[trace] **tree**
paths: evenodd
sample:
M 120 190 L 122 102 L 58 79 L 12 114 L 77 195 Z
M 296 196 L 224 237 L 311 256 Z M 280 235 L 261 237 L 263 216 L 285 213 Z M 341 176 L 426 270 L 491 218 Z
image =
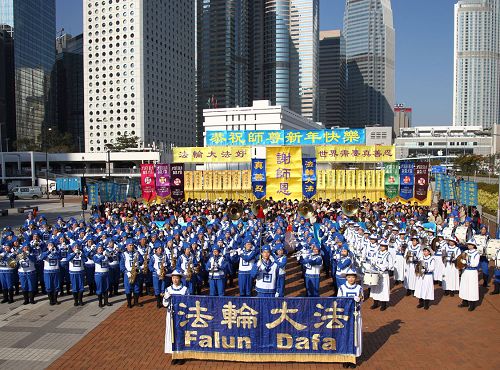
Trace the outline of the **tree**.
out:
M 117 151 L 121 151 L 130 148 L 138 148 L 139 138 L 138 136 L 128 136 L 126 132 L 122 135 L 117 137 L 114 144 L 108 144 L 107 147 L 111 150 Z
M 465 154 L 467 155 L 462 155 L 454 159 L 454 164 L 461 172 L 460 174 L 463 176 L 467 176 L 474 175 L 475 171 L 481 170 L 481 165 L 485 162 L 485 157 L 481 155 L 469 154 Z

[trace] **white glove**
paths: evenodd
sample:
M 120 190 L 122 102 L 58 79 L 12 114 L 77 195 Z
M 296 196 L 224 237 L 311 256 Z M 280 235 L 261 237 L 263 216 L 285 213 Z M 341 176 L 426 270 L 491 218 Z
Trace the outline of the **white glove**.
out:
M 168 299 L 172 296 L 171 295 L 167 290 L 164 295 L 164 299 Z
M 131 272 L 127 272 L 127 277 L 130 278 L 131 276 Z
M 464 259 L 462 259 L 461 262 L 462 264 L 466 264 L 467 261 Z
M 355 296 L 354 299 L 355 302 L 360 302 L 360 297 L 359 296 Z
M 275 294 L 275 297 L 279 297 L 279 293 L 277 291 Z

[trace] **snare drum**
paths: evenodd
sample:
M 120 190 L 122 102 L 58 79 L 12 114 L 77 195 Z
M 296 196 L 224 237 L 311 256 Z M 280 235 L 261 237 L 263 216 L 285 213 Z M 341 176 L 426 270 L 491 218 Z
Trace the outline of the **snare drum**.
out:
M 481 255 L 485 255 L 486 241 L 487 236 L 485 235 L 475 235 L 474 238 L 475 243 L 476 241 L 477 250 L 480 254 Z
M 468 227 L 466 226 L 459 226 L 455 231 L 455 236 L 458 240 L 460 244 L 461 243 L 463 244 L 467 242 L 466 237 L 467 239 L 467 233 Z
M 370 286 L 377 286 L 379 282 L 380 275 L 378 273 L 370 272 L 365 272 L 364 276 L 363 281 L 364 284 Z
M 496 255 L 496 252 L 499 248 L 500 250 L 500 239 L 490 239 L 487 245 L 486 250 L 486 255 L 489 261 L 490 260 L 494 260 Z

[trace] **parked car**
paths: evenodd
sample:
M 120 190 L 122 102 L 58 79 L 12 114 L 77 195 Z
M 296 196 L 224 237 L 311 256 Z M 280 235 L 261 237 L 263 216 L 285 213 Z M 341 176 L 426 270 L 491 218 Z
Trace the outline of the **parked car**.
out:
M 21 186 L 19 187 L 14 187 L 14 188 L 10 190 L 14 193 L 15 199 L 36 199 L 41 198 L 43 194 L 42 189 L 41 187 L 37 186 L 30 187 L 26 186 Z

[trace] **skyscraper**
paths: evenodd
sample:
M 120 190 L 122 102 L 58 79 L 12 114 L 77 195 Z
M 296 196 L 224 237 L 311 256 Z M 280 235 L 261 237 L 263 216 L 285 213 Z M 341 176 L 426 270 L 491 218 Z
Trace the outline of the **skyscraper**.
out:
M 352 127 L 362 127 L 366 125 L 379 124 L 385 126 L 392 126 L 394 118 L 393 108 L 395 97 L 394 77 L 395 71 L 395 31 L 393 27 L 393 18 L 390 0 L 347 0 L 344 17 L 344 34 L 346 42 L 346 50 L 348 77 L 347 82 L 347 98 L 348 124 Z
M 84 66 L 85 106 L 85 151 L 90 152 L 102 152 L 120 135 L 137 136 L 146 145 L 163 143 L 167 146 L 191 146 L 195 144 L 196 121 L 195 84 L 195 1 L 157 0 L 134 0 L 109 3 L 86 0 L 84 4 Z
M 345 40 L 340 30 L 332 30 L 330 31 L 321 31 L 319 45 L 319 71 L 320 121 L 328 128 L 334 126 L 347 127 L 346 116 L 346 99 L 345 95 L 346 87 L 346 70 L 345 47 Z
M 400 134 L 400 128 L 407 128 L 411 127 L 412 119 L 412 108 L 408 107 L 403 104 L 399 104 L 394 106 L 394 120 L 393 133 L 394 137 L 398 137 Z
M 454 89 L 453 122 L 454 126 L 480 126 L 487 128 L 500 124 L 500 0 L 460 0 L 455 6 L 454 51 Z
M 48 92 L 50 84 L 50 75 L 55 59 L 54 45 L 55 25 L 55 0 L 0 0 L 0 29 L 7 30 L 14 41 L 14 70 L 15 82 L 13 91 L 15 102 L 15 123 L 7 122 L 10 135 L 16 138 L 17 150 L 33 150 L 40 149 L 45 129 L 52 124 L 48 119 Z

